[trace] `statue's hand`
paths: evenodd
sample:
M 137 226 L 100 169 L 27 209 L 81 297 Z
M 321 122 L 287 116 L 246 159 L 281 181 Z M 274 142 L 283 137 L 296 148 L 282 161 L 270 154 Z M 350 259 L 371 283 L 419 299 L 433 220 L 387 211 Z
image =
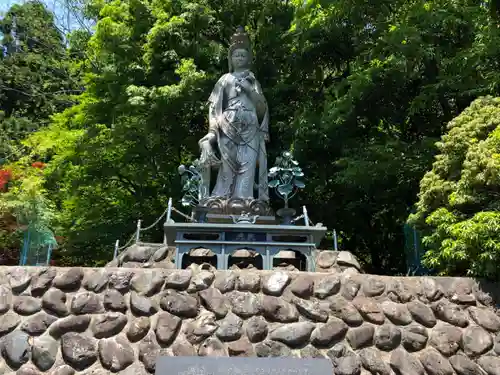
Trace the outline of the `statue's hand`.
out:
M 201 151 L 200 162 L 203 165 L 211 165 L 213 161 L 217 159 L 212 146 L 212 142 L 215 138 L 215 135 L 213 133 L 209 133 L 199 141 L 200 151 Z
M 263 135 L 264 140 L 265 142 L 269 142 L 270 141 L 270 137 L 268 132 L 264 132 Z
M 247 93 L 251 93 L 253 90 L 253 85 L 246 79 L 239 81 L 239 86 Z
M 216 137 L 216 135 L 215 134 L 210 132 L 211 133 L 206 134 L 203 138 L 199 140 L 199 144 L 201 148 L 202 147 L 202 143 L 206 143 L 207 142 L 211 144 L 212 144 Z

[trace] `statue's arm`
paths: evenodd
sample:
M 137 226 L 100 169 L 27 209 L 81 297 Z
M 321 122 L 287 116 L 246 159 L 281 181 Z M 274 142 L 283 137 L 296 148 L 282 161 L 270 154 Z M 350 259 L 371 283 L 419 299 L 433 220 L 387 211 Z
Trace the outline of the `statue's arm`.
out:
M 217 118 L 214 104 L 210 103 L 209 108 L 209 126 L 208 133 L 211 134 L 216 135 L 218 126 Z
M 251 99 L 255 105 L 257 112 L 258 117 L 261 119 L 264 117 L 268 109 L 267 102 L 263 94 L 260 84 L 257 80 L 255 80 L 254 87 L 250 92 Z M 267 129 L 262 129 L 263 131 L 267 131 Z
M 209 127 L 207 135 L 211 138 L 217 134 L 218 126 L 218 117 L 217 108 L 224 105 L 224 98 L 226 74 L 219 79 L 214 88 L 210 96 L 209 101 Z

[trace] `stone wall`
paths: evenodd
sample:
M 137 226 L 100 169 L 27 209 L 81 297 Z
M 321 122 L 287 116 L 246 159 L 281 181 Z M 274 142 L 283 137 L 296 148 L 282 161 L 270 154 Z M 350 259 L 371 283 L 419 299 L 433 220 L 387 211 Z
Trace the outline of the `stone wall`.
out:
M 140 268 L 151 268 L 174 269 L 176 268 L 174 261 L 175 257 L 175 247 L 171 247 L 163 244 L 155 243 L 145 243 L 139 242 L 123 250 L 117 258 L 109 262 L 105 267 Z M 316 272 L 332 272 L 353 271 L 362 272 L 361 267 L 358 261 L 354 255 L 347 251 L 337 251 L 316 249 L 313 253 L 314 255 Z M 275 265 L 274 269 L 286 271 L 300 271 L 293 264 L 287 256 Z M 212 250 L 202 247 L 192 249 L 190 255 L 197 257 L 206 257 L 215 256 Z M 258 254 L 250 249 L 245 249 L 234 251 L 233 256 L 244 258 L 247 257 L 252 257 Z M 235 263 L 230 269 L 237 270 L 241 268 Z M 284 251 L 279 255 L 290 255 L 289 252 Z
M 305 273 L 228 271 L 139 269 L 27 268 L 0 268 L 0 374 L 107 374 L 111 372 L 139 375 L 153 372 L 156 358 L 161 355 L 326 357 L 332 360 L 336 375 L 376 374 L 425 375 L 500 375 L 500 319 L 493 305 L 495 297 L 485 292 L 484 287 L 469 279 L 381 277 L 351 273 Z

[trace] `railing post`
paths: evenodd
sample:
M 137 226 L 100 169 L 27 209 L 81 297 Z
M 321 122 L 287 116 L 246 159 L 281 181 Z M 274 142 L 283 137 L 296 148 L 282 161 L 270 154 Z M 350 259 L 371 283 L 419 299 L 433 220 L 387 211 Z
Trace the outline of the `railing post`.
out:
M 139 219 L 137 223 L 137 228 L 135 242 L 137 243 L 139 242 L 141 226 L 141 220 Z
M 113 259 L 116 259 L 118 254 L 119 244 L 119 240 L 116 240 L 115 245 L 114 254 Z
M 336 251 L 338 250 L 337 237 L 336 231 L 334 228 L 333 232 L 334 246 L 334 250 Z
M 172 206 L 172 198 L 169 198 L 168 202 L 167 213 L 166 219 L 165 223 L 167 223 L 169 222 L 171 218 Z
M 310 224 L 308 215 L 306 206 L 304 204 L 303 209 L 303 211 L 305 226 L 309 226 Z

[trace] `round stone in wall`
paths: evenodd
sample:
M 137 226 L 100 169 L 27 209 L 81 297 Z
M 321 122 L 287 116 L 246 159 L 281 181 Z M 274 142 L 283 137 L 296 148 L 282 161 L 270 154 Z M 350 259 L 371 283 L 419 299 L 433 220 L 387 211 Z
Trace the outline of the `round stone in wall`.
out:
M 267 337 L 268 331 L 268 323 L 262 317 L 258 316 L 254 316 L 246 321 L 246 328 L 245 326 L 247 336 L 251 342 L 255 343 L 262 341 Z
M 358 261 L 354 255 L 350 252 L 346 251 L 340 251 L 337 256 L 336 263 L 341 266 L 353 267 L 357 269 L 357 270 L 361 270 L 361 267 Z
M 120 336 L 111 338 L 100 340 L 98 345 L 99 357 L 102 364 L 105 369 L 115 372 L 123 370 L 132 364 L 134 360 L 134 351 L 126 339 Z
M 173 342 L 181 325 L 181 319 L 178 317 L 167 312 L 161 312 L 158 317 L 155 331 L 158 341 L 166 345 L 168 345 Z
M 455 326 L 465 328 L 469 323 L 468 314 L 460 306 L 451 303 L 445 300 L 440 301 L 435 303 L 432 307 L 437 317 L 442 320 Z
M 79 315 L 75 316 L 71 316 L 64 318 L 58 320 L 50 326 L 49 331 L 50 335 L 57 338 L 69 332 L 84 332 L 89 325 L 90 321 L 90 316 L 86 315 Z
M 309 345 L 308 345 L 301 349 L 300 350 L 300 357 L 303 358 L 325 358 L 325 356 L 321 353 L 322 352 L 313 346 Z
M 362 290 L 366 297 L 373 297 L 381 295 L 384 293 L 386 287 L 385 283 L 381 280 L 375 277 L 368 277 L 364 282 L 362 286 Z
M 488 375 L 496 375 L 500 374 L 500 359 L 496 356 L 487 356 L 485 355 L 478 359 L 478 364 L 486 371 Z
M 432 348 L 428 348 L 419 353 L 419 358 L 422 364 L 429 375 L 454 375 L 453 369 L 448 360 L 444 357 L 436 350 Z
M 314 287 L 314 295 L 319 298 L 323 299 L 329 296 L 336 294 L 340 291 L 341 285 L 340 278 L 336 276 L 330 276 L 315 280 Z
M 236 281 L 236 289 L 240 291 L 257 292 L 260 290 L 260 281 L 261 283 L 260 275 L 254 272 L 243 271 L 238 274 Z
M 430 339 L 429 344 L 435 348 L 445 356 L 450 356 L 456 353 L 459 348 L 462 337 L 462 330 L 459 328 L 451 325 L 447 323 L 441 322 L 432 331 Z
M 39 271 L 36 275 L 32 277 L 31 281 L 30 290 L 32 295 L 37 297 L 42 295 L 51 285 L 52 281 L 57 274 L 56 269 L 51 267 L 46 268 L 44 267 L 38 267 Z
M 175 315 L 182 317 L 189 318 L 193 318 L 197 316 L 198 312 L 198 300 L 194 297 L 186 294 L 182 294 L 177 292 L 173 290 L 167 290 L 161 299 L 160 304 L 163 309 Z
M 47 371 L 54 365 L 58 351 L 59 347 L 59 343 L 54 339 L 49 336 L 45 335 L 43 336 L 34 338 L 33 342 L 32 353 L 32 360 L 35 365 L 42 371 Z
M 137 292 L 133 291 L 130 294 L 130 306 L 133 313 L 139 316 L 149 316 L 155 314 L 157 310 L 157 308 L 152 302 L 150 298 L 140 295 Z
M 66 316 L 68 313 L 68 309 L 66 305 L 66 294 L 60 290 L 55 288 L 51 288 L 43 295 L 42 302 L 42 307 L 46 310 L 58 316 Z
M 391 324 L 387 324 L 380 326 L 375 329 L 374 342 L 375 346 L 379 349 L 385 351 L 390 351 L 396 348 L 400 344 L 401 340 L 401 332 L 399 328 Z
M 205 310 L 201 312 L 197 318 L 184 324 L 183 329 L 184 335 L 187 340 L 192 344 L 198 344 L 210 336 L 216 331 L 218 327 L 215 316 L 213 313 Z
M 354 328 L 349 329 L 346 336 L 348 342 L 353 349 L 360 349 L 372 345 L 374 335 L 374 331 L 375 331 L 373 326 L 369 324 L 365 324 L 360 327 Z
M 23 322 L 20 328 L 27 333 L 33 336 L 37 336 L 43 334 L 51 324 L 53 324 L 57 319 L 55 316 L 49 315 L 44 312 L 40 312 L 30 317 Z
M 53 281 L 53 286 L 60 289 L 67 291 L 74 291 L 78 290 L 81 284 L 84 275 L 81 268 L 71 268 L 55 277 Z
M 417 324 L 413 324 L 402 329 L 402 344 L 405 349 L 410 352 L 413 352 L 421 350 L 426 346 L 428 339 L 428 334 L 426 328 Z
M 133 319 L 130 323 L 127 331 L 127 335 L 128 339 L 132 342 L 136 342 L 142 339 L 148 332 L 150 328 L 150 321 L 148 317 L 138 317 L 140 318 Z
M 101 315 L 94 316 L 92 323 L 91 328 L 95 338 L 105 338 L 113 336 L 121 332 L 127 323 L 127 317 L 123 314 L 116 312 L 109 312 Z
M 450 357 L 449 361 L 452 366 L 458 375 L 485 375 L 484 371 L 473 361 L 464 355 L 462 354 L 458 354 Z
M 192 270 L 179 270 L 177 271 L 173 271 L 166 276 L 164 288 L 166 289 L 185 290 L 189 285 L 192 275 Z
M 280 342 L 270 341 L 265 341 L 256 344 L 254 348 L 256 353 L 257 357 L 289 357 L 293 355 L 290 348 L 284 344 Z
M 380 308 L 378 304 L 372 299 L 364 297 L 356 297 L 352 302 L 353 304 L 358 310 L 366 321 L 376 324 L 383 324 L 385 320 L 385 317 Z
M 96 340 L 86 335 L 70 332 L 62 335 L 61 348 L 62 355 L 66 363 L 70 364 L 75 370 L 82 371 L 91 366 L 97 359 L 97 344 Z
M 2 354 L 6 361 L 9 366 L 15 369 L 19 368 L 23 364 L 29 361 L 31 350 L 30 339 L 29 335 L 24 332 L 15 330 L 3 338 L 1 346 L 1 350 Z
M 290 285 L 290 289 L 293 294 L 299 297 L 304 298 L 309 298 L 313 293 L 313 288 L 314 284 L 312 278 L 308 276 L 304 276 L 300 275 L 294 279 Z
M 9 276 L 9 280 L 10 286 L 12 290 L 15 294 L 19 294 L 23 292 L 29 285 L 31 280 L 31 276 L 27 269 L 22 267 L 16 267 L 9 270 L 7 274 Z
M 500 317 L 498 316 L 492 311 L 488 309 L 477 307 L 469 307 L 469 313 L 472 319 L 479 325 L 488 330 L 492 332 L 496 332 L 500 331 Z
M 489 351 L 493 346 L 493 340 L 490 334 L 482 328 L 478 326 L 470 326 L 464 330 L 462 337 L 462 347 L 465 353 L 466 354 L 471 357 L 475 357 L 483 354 Z
M 242 334 L 242 327 L 243 323 L 242 319 L 233 313 L 229 313 L 225 318 L 218 322 L 219 327 L 215 333 L 220 340 L 225 341 L 234 341 L 240 338 Z
M 383 360 L 383 356 L 381 352 L 374 348 L 364 348 L 357 353 L 360 357 L 363 367 L 369 371 L 373 374 L 386 375 L 391 375 L 392 372 L 388 363 Z
M 31 315 L 41 310 L 41 303 L 40 299 L 29 296 L 20 296 L 15 298 L 13 305 L 13 310 L 21 315 Z
M 338 255 L 338 251 L 326 250 L 321 250 L 323 251 L 319 251 L 319 253 L 317 256 L 316 260 L 318 267 L 326 269 L 332 267 L 335 263 L 337 259 Z
M 108 283 L 108 273 L 104 268 L 99 270 L 91 270 L 87 271 L 83 282 L 85 289 L 93 292 L 98 293 L 102 292 L 106 287 Z
M 294 298 L 293 302 L 300 314 L 304 316 L 313 321 L 321 322 L 325 322 L 328 320 L 329 316 L 328 312 L 325 307 L 321 305 L 318 301 L 304 300 L 305 299 Z
M 12 294 L 10 289 L 5 285 L 0 285 L 0 314 L 7 312 L 10 308 L 12 304 Z
M 311 343 L 316 346 L 321 347 L 329 347 L 333 342 L 340 341 L 344 338 L 348 330 L 348 326 L 340 319 L 334 317 L 330 317 L 329 321 L 325 324 L 319 325 L 313 332 L 311 336 Z
M 111 273 L 108 280 L 108 286 L 113 289 L 115 289 L 122 293 L 124 293 L 128 291 L 130 287 L 130 283 L 132 276 L 133 278 L 134 273 L 130 271 L 123 271 L 119 270 L 121 271 L 116 271 Z
M 402 374 L 421 375 L 425 375 L 425 371 L 423 366 L 416 356 L 409 353 L 402 349 L 397 349 L 392 352 L 390 360 L 390 364 L 392 368 L 396 370 L 397 373 Z
M 290 347 L 296 347 L 305 344 L 310 338 L 311 334 L 315 327 L 314 323 L 306 321 L 301 322 L 297 322 L 283 325 L 273 330 L 270 334 L 270 338 L 275 341 L 278 341 L 284 343 Z
M 81 292 L 73 296 L 71 303 L 71 309 L 72 313 L 76 315 L 83 314 L 92 314 L 99 313 L 104 311 L 103 304 L 101 296 L 91 292 Z
M 19 324 L 21 319 L 18 315 L 11 311 L 10 311 L 0 316 L 0 337 L 1 337 L 7 334 L 16 328 L 18 324 Z
M 41 372 L 32 364 L 30 363 L 26 363 L 28 364 L 25 364 L 20 368 L 16 371 L 16 375 L 41 375 Z
M 283 292 L 283 291 L 290 281 L 290 277 L 288 273 L 282 272 L 274 272 L 269 276 L 264 279 L 263 284 L 263 291 L 267 294 L 276 296 L 280 296 Z
M 209 288 L 199 292 L 198 294 L 203 304 L 208 310 L 213 312 L 218 318 L 222 318 L 227 315 L 229 309 L 228 306 L 225 295 L 223 295 L 219 289 L 215 288 Z
M 211 337 L 205 340 L 200 346 L 198 350 L 198 356 L 221 357 L 227 357 L 228 353 L 224 344 L 216 338 Z
M 334 361 L 334 371 L 335 375 L 361 375 L 361 362 L 358 356 L 354 352 L 350 352 L 346 355 L 339 358 Z
M 233 313 L 245 319 L 260 314 L 262 308 L 259 300 L 256 294 L 248 292 L 233 291 L 226 294 L 228 302 L 230 303 Z
M 192 277 L 187 291 L 191 293 L 198 291 L 204 290 L 210 287 L 215 277 L 214 273 L 210 271 L 206 270 L 202 270 L 195 273 Z
M 408 309 L 415 320 L 417 322 L 427 327 L 431 328 L 435 326 L 437 322 L 436 318 L 431 308 L 419 301 L 413 300 L 406 305 Z
M 75 370 L 70 367 L 71 366 L 65 365 L 59 365 L 53 369 L 49 374 L 52 375 L 73 375 L 75 374 Z
M 105 291 L 103 299 L 103 303 L 106 310 L 125 312 L 127 309 L 127 307 L 124 296 L 121 293 L 114 289 L 110 289 Z
M 299 320 L 299 315 L 295 306 L 287 302 L 283 299 L 275 297 L 264 295 L 262 299 L 262 310 L 264 317 L 271 321 L 285 323 L 289 323 L 294 322 Z
M 234 290 L 237 278 L 237 276 L 233 273 L 218 273 L 215 278 L 213 286 L 217 289 L 222 293 L 226 293 Z
M 381 305 L 382 310 L 388 319 L 392 322 L 397 325 L 406 325 L 410 324 L 413 320 L 411 315 L 408 309 L 405 304 L 401 304 L 391 301 L 384 301 Z

